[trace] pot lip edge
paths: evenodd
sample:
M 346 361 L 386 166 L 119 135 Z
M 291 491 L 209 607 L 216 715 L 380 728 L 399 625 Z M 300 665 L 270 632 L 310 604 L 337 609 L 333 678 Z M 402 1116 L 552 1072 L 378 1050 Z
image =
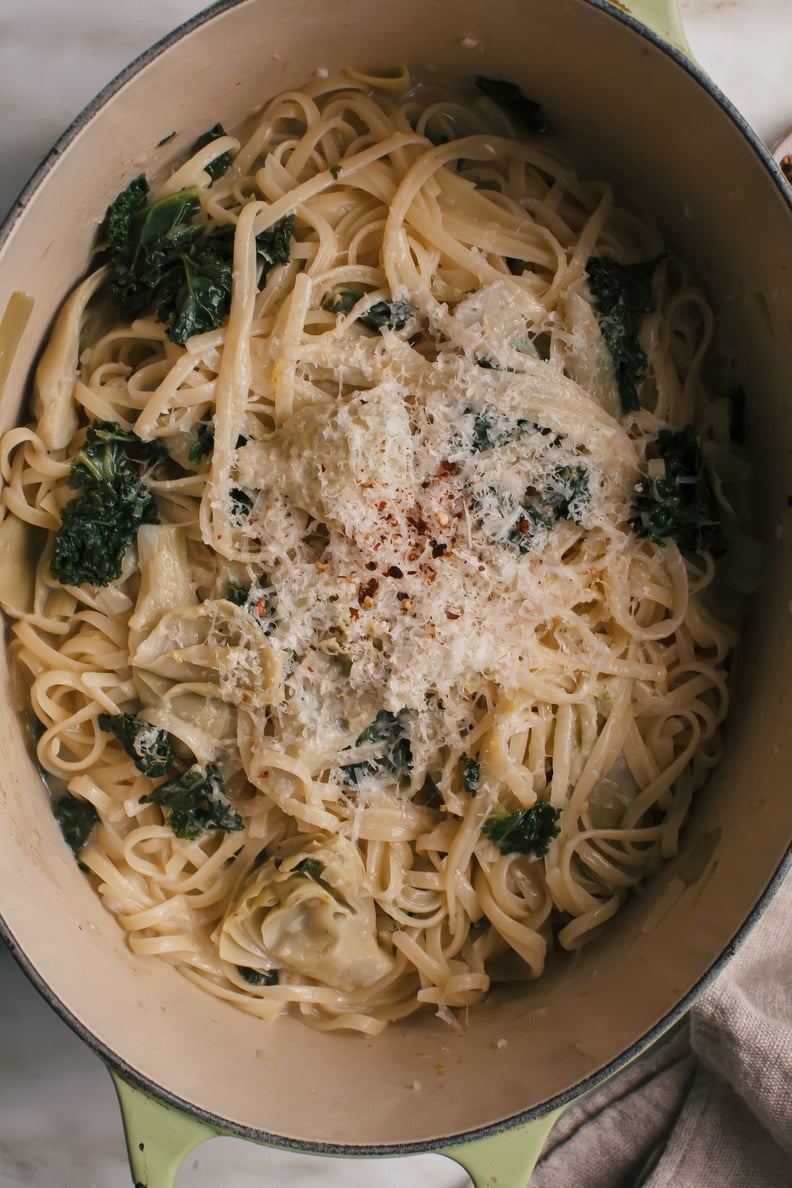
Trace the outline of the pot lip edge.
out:
M 480 1127 L 432 1139 L 381 1144 L 342 1144 L 286 1137 L 224 1119 L 157 1085 L 104 1044 L 71 1011 L 35 967 L 0 914 L 0 938 L 42 998 L 101 1060 L 131 1083 L 162 1102 L 203 1121 L 220 1132 L 262 1144 L 305 1153 L 347 1156 L 379 1156 L 427 1153 L 466 1142 L 492 1137 L 566 1106 L 600 1084 L 638 1057 L 685 1015 L 694 1001 L 716 978 L 756 924 L 792 867 L 792 843 L 763 891 L 737 931 L 696 983 L 645 1033 L 608 1063 L 570 1088 L 526 1110 Z M 146 66 L 194 30 L 226 11 L 245 4 L 248 0 L 218 0 L 179 24 L 137 55 L 98 91 L 66 127 L 29 177 L 0 224 L 0 248 L 1 252 L 27 205 L 64 152 L 107 102 Z M 634 30 L 686 71 L 717 104 L 751 146 L 792 211 L 792 190 L 769 148 L 743 114 L 697 62 L 637 18 L 607 0 L 581 0 L 590 7 Z
M 217 0 L 183 21 L 138 54 L 106 83 L 99 91 L 75 116 L 46 153 L 23 186 L 0 222 L 0 254 L 28 204 L 65 151 L 110 99 L 145 67 L 193 31 L 228 10 L 244 5 L 249 0 Z M 648 41 L 688 73 L 719 107 L 751 147 L 792 210 L 792 188 L 773 156 L 771 149 L 732 101 L 696 61 L 653 29 L 611 0 L 578 0 L 604 15 L 628 27 Z
M 281 1135 L 224 1118 L 164 1088 L 135 1068 L 96 1037 L 84 1023 L 74 1015 L 30 960 L 0 914 L 0 937 L 19 966 L 45 1001 L 108 1068 L 157 1101 L 199 1120 L 215 1130 L 219 1135 L 242 1138 L 261 1145 L 308 1154 L 348 1157 L 384 1157 L 438 1152 L 445 1148 L 494 1137 L 568 1106 L 638 1058 L 685 1016 L 699 995 L 716 979 L 750 933 L 792 870 L 792 848 L 790 844 L 761 894 L 731 939 L 693 985 L 646 1031 L 610 1061 L 567 1089 L 527 1109 L 470 1129 L 430 1138 L 379 1143 L 346 1144 Z

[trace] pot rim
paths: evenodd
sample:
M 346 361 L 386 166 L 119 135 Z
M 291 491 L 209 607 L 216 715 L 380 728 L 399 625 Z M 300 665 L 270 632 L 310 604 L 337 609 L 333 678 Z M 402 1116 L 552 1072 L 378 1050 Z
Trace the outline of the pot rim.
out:
M 384 1144 L 340 1144 L 283 1136 L 222 1118 L 164 1088 L 139 1072 L 94 1035 L 84 1023 L 76 1017 L 28 957 L 0 913 L 0 938 L 40 995 L 86 1045 L 94 1051 L 107 1066 L 150 1096 L 203 1122 L 218 1132 L 291 1151 L 332 1156 L 394 1156 L 435 1152 L 441 1148 L 494 1136 L 563 1108 L 632 1062 L 684 1018 L 697 997 L 715 980 L 749 934 L 792 869 L 792 847 L 791 843 L 760 897 L 736 933 L 701 977 L 647 1032 L 606 1065 L 587 1076 L 571 1088 L 528 1109 L 483 1126 L 430 1139 Z M 115 94 L 144 68 L 197 28 L 249 0 L 219 0 L 175 27 L 120 70 L 72 120 L 24 185 L 0 225 L 0 255 L 30 201 L 69 146 Z M 792 188 L 766 144 L 732 102 L 696 62 L 613 0 L 580 0 L 592 8 L 634 30 L 656 48 L 683 68 L 716 103 L 747 141 L 792 212 Z
M 79 1038 L 99 1056 L 106 1065 L 134 1086 L 159 1101 L 199 1120 L 219 1133 L 278 1148 L 308 1154 L 349 1157 L 399 1156 L 436 1152 L 440 1149 L 495 1136 L 564 1108 L 631 1063 L 682 1020 L 701 993 L 712 984 L 738 950 L 792 870 L 792 849 L 790 845 L 763 893 L 737 932 L 702 976 L 668 1011 L 653 1027 L 610 1062 L 567 1090 L 541 1103 L 489 1124 L 429 1139 L 386 1144 L 345 1144 L 295 1138 L 240 1124 L 215 1114 L 175 1094 L 143 1075 L 104 1044 L 74 1015 L 28 958 L 0 915 L 0 937 L 35 988 Z
M 142 69 L 194 30 L 224 12 L 240 6 L 249 0 L 217 0 L 213 4 L 177 26 L 139 54 L 119 72 L 84 106 L 58 138 L 27 181 L 0 224 L 0 253 L 28 203 L 70 144 L 114 95 Z M 579 0 L 584 3 L 639 33 L 657 49 L 675 61 L 713 98 L 742 134 L 768 171 L 772 179 L 792 210 L 792 189 L 768 147 L 748 121 L 703 69 L 688 55 L 612 0 Z

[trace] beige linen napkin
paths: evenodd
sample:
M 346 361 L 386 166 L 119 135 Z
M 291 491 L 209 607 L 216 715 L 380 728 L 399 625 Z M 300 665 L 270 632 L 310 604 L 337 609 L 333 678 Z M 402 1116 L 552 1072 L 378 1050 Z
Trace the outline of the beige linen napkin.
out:
M 530 1185 L 537 1188 L 792 1188 L 792 878 L 790 874 L 722 973 L 696 1000 L 685 1023 L 670 1037 L 566 1111 L 552 1130 Z

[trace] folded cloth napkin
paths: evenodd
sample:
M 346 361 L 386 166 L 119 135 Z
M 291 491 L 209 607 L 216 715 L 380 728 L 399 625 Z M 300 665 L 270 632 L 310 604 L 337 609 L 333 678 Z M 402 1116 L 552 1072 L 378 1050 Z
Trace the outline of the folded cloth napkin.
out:
M 792 879 L 789 875 L 722 973 L 698 997 L 682 1025 L 649 1052 L 570 1107 L 553 1128 L 531 1181 L 531 1188 L 792 1188 Z

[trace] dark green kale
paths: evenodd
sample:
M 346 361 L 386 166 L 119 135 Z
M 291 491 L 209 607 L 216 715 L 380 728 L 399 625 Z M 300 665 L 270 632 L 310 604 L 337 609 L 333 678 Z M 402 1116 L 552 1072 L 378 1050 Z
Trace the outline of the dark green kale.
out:
M 583 466 L 575 465 L 557 466 L 549 473 L 545 487 L 540 489 L 532 485 L 527 487 L 519 505 L 509 492 L 500 492 L 492 487 L 487 489 L 487 499 L 480 495 L 472 500 L 471 510 L 479 513 L 476 523 L 479 528 L 486 527 L 490 539 L 495 543 L 505 544 L 517 549 L 523 556 L 528 552 L 538 532 L 551 530 L 560 518 L 580 524 L 584 508 L 590 498 L 588 471 Z
M 415 804 L 436 809 L 441 807 L 443 803 L 443 798 L 437 783 L 431 775 L 427 773 L 420 788 L 414 795 L 412 799 Z
M 275 624 L 275 599 L 273 591 L 265 592 L 260 583 L 248 584 L 230 581 L 226 598 L 237 606 L 244 608 L 266 631 Z
M 77 857 L 87 842 L 99 818 L 96 810 L 90 802 L 66 793 L 52 803 L 52 810 L 65 840 Z
M 101 729 L 114 734 L 139 771 L 150 777 L 155 778 L 166 774 L 174 763 L 174 750 L 167 732 L 130 713 L 108 714 L 101 712 L 98 716 L 98 723 Z
M 61 584 L 105 586 L 120 575 L 125 554 L 141 523 L 158 523 L 156 506 L 151 492 L 130 464 L 128 447 L 130 442 L 145 455 L 148 444 L 116 426 L 113 433 L 111 423 L 97 422 L 88 429 L 85 444 L 73 461 L 68 486 L 81 489 L 79 494 L 65 504 L 61 512 L 61 524 L 56 534 L 50 570 Z
M 160 439 L 143 440 L 134 431 L 125 429 L 116 422 L 104 421 L 94 419 L 91 423 L 86 435 L 86 444 L 87 448 L 102 444 L 117 443 L 127 446 L 127 455 L 132 461 L 153 466 L 168 460 L 169 454 L 164 442 Z M 71 482 L 72 486 L 79 485 Z
M 530 807 L 511 814 L 499 804 L 493 807 L 482 825 L 482 833 L 505 854 L 514 853 L 535 854 L 539 856 L 546 854 L 552 839 L 560 834 L 559 817 L 561 812 L 547 802 L 539 801 Z
M 253 506 L 253 498 L 246 492 L 240 488 L 232 488 L 229 492 L 231 499 L 231 516 L 235 523 L 239 523 L 247 519 L 249 516 Z
M 637 534 L 662 545 L 667 537 L 675 538 L 680 548 L 699 554 L 709 552 L 714 556 L 722 555 L 726 546 L 718 515 L 716 502 L 705 461 L 701 438 L 691 425 L 679 430 L 660 430 L 652 454 L 664 461 L 664 474 L 656 476 L 647 475 L 637 484 L 630 524 Z
M 226 595 L 227 600 L 240 607 L 245 606 L 248 600 L 251 586 L 248 584 L 231 581 L 229 584 L 228 591 Z
M 322 307 L 329 312 L 337 314 L 344 314 L 350 312 L 354 305 L 359 301 L 362 294 L 346 289 L 336 289 L 325 297 Z
M 208 232 L 194 217 L 200 209 L 197 189 L 191 187 L 148 204 L 148 184 L 141 174 L 110 205 L 104 222 L 112 268 L 110 292 L 122 316 L 131 320 L 153 309 L 158 320 L 165 323 L 168 335 L 176 343 L 183 344 L 191 335 L 213 329 L 220 325 L 230 305 L 232 240 L 223 228 Z
M 231 153 L 227 151 L 220 154 L 203 167 L 213 180 L 223 175 L 230 167 L 233 161 Z M 216 140 L 227 135 L 223 125 L 217 122 L 214 126 L 200 135 L 193 146 L 192 154 Z
M 385 710 L 380 710 L 373 721 L 356 739 L 355 747 L 365 747 L 371 751 L 371 758 L 341 767 L 345 784 L 357 786 L 365 779 L 382 771 L 395 776 L 410 770 L 412 763 L 412 752 L 409 738 L 406 732 L 406 714 L 402 711 L 397 715 Z
M 555 517 L 542 507 L 538 500 L 534 501 L 527 497 L 524 503 L 520 508 L 519 516 L 507 534 L 507 542 L 518 549 L 521 554 L 527 553 L 538 530 L 548 530 L 553 527 Z M 526 497 L 531 493 L 527 492 Z
M 189 449 L 188 458 L 191 465 L 199 466 L 203 459 L 212 453 L 214 441 L 214 426 L 211 416 L 208 412 L 197 425 L 195 439 Z
M 517 369 L 513 367 L 500 364 L 488 356 L 478 356 L 476 360 L 477 365 L 483 369 L 502 371 L 509 373 L 518 374 Z
M 156 319 L 165 323 L 168 337 L 181 346 L 192 336 L 214 329 L 220 325 L 230 306 L 232 270 L 232 251 L 229 247 L 229 239 L 222 228 L 204 233 L 190 252 L 183 252 L 162 275 L 156 291 L 157 300 Z
M 501 418 L 499 425 L 491 416 L 482 413 L 475 413 L 470 447 L 473 453 L 484 452 L 501 447 L 519 438 L 532 427 L 531 422 L 521 418 L 515 423 L 510 423 Z M 465 409 L 466 413 L 473 410 Z
M 279 971 L 275 969 L 260 971 L 250 967 L 238 966 L 237 969 L 241 977 L 249 984 L 255 986 L 269 986 L 278 985 L 279 981 Z
M 244 827 L 239 815 L 227 799 L 221 773 L 215 764 L 209 764 L 205 767 L 195 764 L 187 771 L 161 784 L 149 794 L 142 797 L 140 803 L 153 803 L 164 807 L 168 824 L 177 837 L 185 839 L 194 839 L 205 833 L 221 830 L 238 831 Z
M 396 299 L 392 301 L 380 301 L 371 306 L 365 313 L 360 316 L 359 321 L 370 329 L 379 331 L 383 329 L 402 330 L 416 311 L 415 306 L 405 299 Z
M 462 755 L 461 762 L 464 770 L 463 785 L 464 790 L 473 796 L 477 793 L 480 779 L 480 765 L 478 761 L 468 755 Z
M 377 331 L 384 329 L 402 330 L 417 311 L 415 306 L 404 298 L 391 301 L 382 300 L 375 303 L 359 317 L 359 321 L 369 329 Z M 327 296 L 323 302 L 323 308 L 331 313 L 340 314 L 348 314 L 364 294 L 355 291 L 341 288 L 335 290 Z
M 323 868 L 321 863 L 316 858 L 306 857 L 294 866 L 290 873 L 304 873 L 317 878 L 321 875 Z
M 549 127 L 546 114 L 540 103 L 525 96 L 520 87 L 512 82 L 478 75 L 474 81 L 480 91 L 499 106 L 511 117 L 528 131 L 539 134 L 545 133 Z
M 647 359 L 640 345 L 638 314 L 653 312 L 655 304 L 652 292 L 653 275 L 660 257 L 630 265 L 622 265 L 610 257 L 591 256 L 587 263 L 588 282 L 594 301 L 601 332 L 613 362 L 622 412 L 636 411 L 640 406 L 637 385 L 644 377 Z
M 265 272 L 277 264 L 285 264 L 289 262 L 291 255 L 291 240 L 293 232 L 295 218 L 294 214 L 290 214 L 271 227 L 259 233 L 256 237 L 256 247 L 257 255 L 263 263 Z
M 552 438 L 545 444 L 551 448 L 556 448 L 564 442 L 562 436 L 554 433 L 551 429 L 524 418 L 520 418 L 514 423 L 501 416 L 480 412 L 468 407 L 463 410 L 466 415 L 473 414 L 474 418 L 470 446 L 472 452 L 484 452 L 501 447 L 522 437 L 529 432 L 536 432 L 547 438 Z
M 580 523 L 583 509 L 590 500 L 591 496 L 588 470 L 580 465 L 564 465 L 556 468 L 550 476 L 544 495 L 544 501 L 557 517 Z

